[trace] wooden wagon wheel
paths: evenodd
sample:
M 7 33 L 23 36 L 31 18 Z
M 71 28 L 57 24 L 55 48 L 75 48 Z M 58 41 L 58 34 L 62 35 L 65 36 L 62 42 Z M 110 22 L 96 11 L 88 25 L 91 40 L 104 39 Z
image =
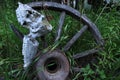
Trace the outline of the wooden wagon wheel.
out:
M 102 47 L 103 45 L 104 47 L 104 42 L 102 37 L 98 29 L 95 24 L 90 21 L 86 16 L 82 14 L 78 11 L 73 8 L 72 8 L 69 6 L 53 2 L 33 2 L 26 4 L 33 8 L 37 10 L 41 10 L 45 8 L 43 7 L 47 7 L 47 10 L 51 10 L 62 13 L 60 15 L 60 16 L 58 28 L 56 31 L 56 35 L 55 38 L 54 43 L 56 43 L 60 40 L 61 36 L 62 29 L 64 22 L 66 14 L 67 15 L 68 15 L 74 18 L 79 21 L 81 21 L 81 24 L 82 22 L 84 26 L 64 45 L 61 49 L 59 46 L 53 50 L 49 50 L 45 53 L 47 54 L 43 54 L 39 56 L 39 59 L 36 64 L 36 67 L 37 71 L 40 67 L 43 68 L 41 67 L 45 68 L 43 70 L 41 69 L 43 71 L 38 71 L 37 73 L 40 80 L 58 80 L 58 79 L 62 80 L 66 80 L 66 79 L 68 76 L 70 70 L 68 69 L 72 67 L 69 65 L 69 61 L 66 56 L 67 51 L 69 51 L 72 46 L 76 41 L 79 37 L 80 38 L 83 33 L 87 30 L 92 34 L 94 39 L 95 39 L 95 41 L 99 47 L 88 50 L 85 51 L 77 54 L 73 55 L 73 59 L 77 59 L 88 55 L 90 54 L 97 53 Z M 52 66 L 54 67 L 47 67 L 47 66 L 52 63 L 56 63 Z M 74 68 L 73 70 L 79 71 L 79 68 Z M 22 41 L 23 36 L 20 36 L 18 35 L 21 39 Z M 14 29 L 12 30 L 17 34 L 18 34 Z M 41 39 L 44 40 L 45 40 L 43 36 Z

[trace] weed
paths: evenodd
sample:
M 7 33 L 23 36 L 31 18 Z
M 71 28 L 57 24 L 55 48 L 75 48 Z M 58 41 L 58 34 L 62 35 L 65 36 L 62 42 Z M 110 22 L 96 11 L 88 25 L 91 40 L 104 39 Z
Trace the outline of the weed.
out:
M 114 9 L 109 12 L 105 12 L 104 9 L 105 8 L 101 8 L 97 13 L 95 13 L 92 11 L 88 11 L 88 12 L 81 9 L 83 15 L 85 13 L 98 27 L 105 41 L 105 44 L 104 51 L 99 52 L 98 56 L 97 54 L 98 63 L 96 64 L 88 64 L 84 67 L 82 67 L 82 72 L 77 73 L 76 75 L 72 77 L 72 80 L 78 80 L 78 78 L 82 77 L 82 79 L 87 80 L 94 80 L 92 79 L 99 80 L 114 80 L 112 79 L 119 80 L 120 78 L 120 73 L 119 68 L 120 70 L 120 63 L 119 65 L 120 59 L 120 48 L 119 50 L 120 44 L 120 35 L 119 37 L 120 31 L 120 12 Z M 23 64 L 22 58 L 23 58 L 21 53 L 22 47 L 22 43 L 13 33 L 8 26 L 12 23 L 25 34 L 26 34 L 29 32 L 25 29 L 24 29 L 18 24 L 15 13 L 15 9 L 17 8 L 17 0 L 2 0 L 4 1 L 0 1 L 0 26 L 0 77 L 4 77 L 5 79 L 6 80 L 30 80 L 27 75 L 28 75 L 27 70 L 26 72 L 24 71 L 22 66 Z M 49 15 L 52 16 L 53 16 L 53 20 L 50 21 L 50 22 L 53 26 L 53 31 L 49 34 L 46 37 L 46 38 L 51 49 L 54 49 L 59 46 L 62 47 L 69 41 L 72 37 L 82 26 L 79 22 L 67 15 L 65 20 L 65 24 L 63 25 L 63 29 L 62 33 L 61 38 L 58 42 L 54 44 L 53 42 L 58 24 L 59 17 L 60 13 L 59 12 L 57 13 L 53 11 L 49 11 Z M 69 60 L 71 66 L 73 66 L 77 65 L 76 61 L 71 57 L 76 53 L 81 52 L 85 50 L 90 49 L 96 46 L 96 44 L 93 39 L 90 33 L 89 32 L 85 32 L 85 33 L 81 38 L 83 39 L 78 39 L 72 47 L 69 52 L 66 53 L 67 56 Z M 22 3 L 26 3 L 30 1 L 31 0 L 26 0 Z M 40 50 L 45 51 L 46 51 L 46 49 L 42 50 L 44 49 L 40 46 Z M 45 13 L 45 11 L 43 11 L 44 15 Z M 47 13 L 48 13 L 48 9 L 46 12 Z

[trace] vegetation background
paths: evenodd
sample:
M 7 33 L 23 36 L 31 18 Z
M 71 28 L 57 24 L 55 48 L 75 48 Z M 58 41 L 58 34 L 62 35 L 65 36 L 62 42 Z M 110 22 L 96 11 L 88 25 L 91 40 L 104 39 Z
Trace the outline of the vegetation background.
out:
M 87 63 L 83 66 L 82 67 L 82 72 L 74 73 L 76 74 L 72 76 L 72 80 L 80 80 L 80 78 L 83 80 L 120 80 L 120 11 L 117 11 L 115 6 L 113 9 L 106 10 L 104 6 L 103 6 L 101 7 L 95 11 L 92 10 L 88 11 L 83 10 L 85 9 L 80 9 L 80 12 L 87 15 L 87 17 L 91 19 L 97 26 L 101 33 L 105 41 L 105 43 L 104 50 L 98 53 L 96 57 L 95 55 L 95 61 L 96 59 L 97 63 Z M 0 78 L 4 78 L 4 80 L 24 80 L 28 79 L 26 77 L 27 74 L 23 71 L 23 57 L 21 52 L 22 48 L 22 43 L 14 34 L 9 27 L 11 23 L 12 23 L 25 34 L 27 33 L 27 30 L 21 27 L 17 20 L 16 16 L 15 11 L 18 5 L 17 4 L 18 0 L 4 0 L 0 0 Z M 74 66 L 76 63 L 77 62 L 70 58 L 74 54 L 80 51 L 94 47 L 95 44 L 91 38 L 91 37 L 88 31 L 84 36 L 82 40 L 78 40 L 73 47 L 67 54 L 67 56 L 71 64 L 71 66 Z M 61 45 L 64 45 L 70 38 L 70 37 L 74 35 L 74 33 L 79 30 L 77 27 L 75 29 L 73 26 L 78 26 L 74 24 L 77 23 L 80 25 L 77 21 L 72 21 L 75 20 L 68 16 L 65 20 L 62 37 L 61 42 L 60 40 Z M 31 0 L 19 0 L 20 2 L 24 3 L 31 2 Z M 56 19 L 50 22 L 53 25 L 57 25 Z M 49 13 L 53 13 L 52 16 L 57 16 L 55 15 L 60 13 L 51 12 Z M 87 62 L 89 61 L 84 61 L 84 63 Z M 51 42 L 49 39 L 49 43 Z M 53 34 L 48 34 L 51 35 Z

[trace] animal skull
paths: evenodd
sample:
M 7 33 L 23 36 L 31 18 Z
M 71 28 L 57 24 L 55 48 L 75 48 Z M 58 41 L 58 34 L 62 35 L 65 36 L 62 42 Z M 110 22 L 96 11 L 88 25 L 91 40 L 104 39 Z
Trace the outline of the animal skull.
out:
M 19 6 L 16 10 L 16 13 L 18 21 L 22 26 L 28 29 L 29 29 L 30 33 L 29 34 L 24 36 L 23 41 L 22 53 L 24 57 L 24 68 L 27 68 L 30 64 L 33 58 L 37 52 L 37 49 L 39 44 L 37 40 L 36 39 L 36 38 L 44 35 L 52 30 L 52 27 L 50 23 L 49 25 L 49 23 L 44 15 L 40 14 L 40 13 L 33 9 L 29 6 L 27 4 L 23 4 L 19 2 L 18 1 Z

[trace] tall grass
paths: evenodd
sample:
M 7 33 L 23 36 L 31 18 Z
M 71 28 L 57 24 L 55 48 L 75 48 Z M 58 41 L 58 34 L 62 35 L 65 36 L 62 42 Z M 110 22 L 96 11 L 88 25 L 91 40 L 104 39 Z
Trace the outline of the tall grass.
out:
M 104 51 L 100 52 L 99 53 L 97 56 L 98 63 L 97 64 L 93 64 L 94 68 L 92 68 L 90 64 L 89 64 L 84 67 L 82 67 L 82 73 L 75 74 L 71 80 L 79 80 L 78 78 L 84 77 L 84 80 L 94 80 L 92 79 L 99 80 L 114 80 L 112 79 L 119 80 L 120 78 L 120 70 L 119 72 L 120 66 L 120 44 L 120 35 L 119 37 L 120 31 L 120 12 L 115 10 L 116 9 L 113 9 L 109 12 L 102 11 L 100 10 L 96 13 L 92 11 L 86 12 L 82 12 L 84 13 L 97 25 L 105 41 L 105 44 Z M 27 72 L 24 72 L 22 65 L 23 65 L 23 57 L 21 53 L 22 47 L 22 43 L 13 33 L 9 27 L 11 23 L 12 23 L 25 34 L 26 34 L 26 30 L 24 29 L 18 24 L 15 13 L 15 9 L 17 8 L 17 1 L 7 0 L 3 0 L 5 1 L 0 1 L 1 2 L 0 5 L 0 77 L 4 77 L 5 79 L 6 80 L 30 80 L 26 77 Z M 72 59 L 72 55 L 73 55 L 76 53 L 81 52 L 85 50 L 90 49 L 96 45 L 90 33 L 88 32 L 86 32 L 82 37 L 82 39 L 78 39 L 77 41 L 70 50 L 71 51 L 67 52 L 67 56 L 70 62 L 71 66 L 75 66 L 76 64 L 76 62 Z M 66 16 L 65 23 L 63 28 L 62 37 L 58 45 L 62 46 L 65 45 L 66 42 L 70 40 L 73 35 L 81 28 L 81 24 L 79 24 L 79 22 L 72 18 L 68 16 Z M 47 36 L 48 42 L 48 44 L 53 45 L 53 43 L 51 43 L 54 37 L 55 31 L 56 25 L 57 27 L 58 22 L 55 22 L 59 19 L 59 15 L 55 20 L 53 20 L 50 22 L 54 27 L 53 31 Z M 53 13 L 51 15 L 55 17 L 59 14 L 52 11 L 49 13 Z M 25 3 L 30 1 L 27 0 L 23 2 Z M 42 50 L 42 48 L 39 49 Z M 48 37 L 51 36 L 53 37 Z

